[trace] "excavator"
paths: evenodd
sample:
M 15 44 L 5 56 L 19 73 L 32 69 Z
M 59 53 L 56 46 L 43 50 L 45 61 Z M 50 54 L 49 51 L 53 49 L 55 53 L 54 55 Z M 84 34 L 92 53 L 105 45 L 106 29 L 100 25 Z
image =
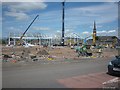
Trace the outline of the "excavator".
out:
M 77 47 L 76 50 L 77 54 L 78 52 L 78 57 L 81 56 L 92 56 L 92 53 L 88 53 L 87 50 L 87 39 L 91 37 L 92 35 L 89 36 L 83 39 L 83 43 L 81 47 Z
M 40 15 L 37 15 L 27 28 L 24 32 L 20 38 L 17 43 L 18 46 L 20 46 L 24 44 L 26 46 L 30 45 L 31 44 L 27 44 L 23 39 L 23 37 L 24 37 L 26 33 L 34 22 L 39 16 Z

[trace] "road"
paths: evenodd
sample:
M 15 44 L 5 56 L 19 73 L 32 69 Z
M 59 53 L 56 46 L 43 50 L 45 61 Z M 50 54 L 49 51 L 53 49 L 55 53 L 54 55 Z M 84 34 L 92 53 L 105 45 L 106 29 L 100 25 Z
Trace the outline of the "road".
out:
M 64 80 L 68 78 L 77 77 L 79 77 L 84 76 L 92 74 L 94 75 L 100 73 L 100 74 L 105 73 L 104 78 L 107 77 L 109 77 L 110 76 L 106 74 L 107 70 L 107 65 L 110 60 L 104 59 L 100 59 L 96 60 L 80 60 L 79 62 L 75 63 L 71 63 L 53 64 L 41 64 L 25 66 L 21 67 L 3 68 L 3 72 L 2 76 L 3 82 L 2 81 L 3 87 L 4 88 L 65 88 L 68 86 L 65 84 L 69 84 L 69 82 L 64 83 L 63 79 Z

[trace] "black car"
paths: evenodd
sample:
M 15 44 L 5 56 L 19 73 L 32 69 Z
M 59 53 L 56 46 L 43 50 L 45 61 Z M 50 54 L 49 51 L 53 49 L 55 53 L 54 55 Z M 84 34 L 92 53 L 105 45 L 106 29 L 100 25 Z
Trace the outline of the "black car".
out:
M 116 56 L 116 59 L 109 62 L 108 67 L 108 73 L 110 74 L 114 74 L 118 76 L 120 76 L 120 56 Z

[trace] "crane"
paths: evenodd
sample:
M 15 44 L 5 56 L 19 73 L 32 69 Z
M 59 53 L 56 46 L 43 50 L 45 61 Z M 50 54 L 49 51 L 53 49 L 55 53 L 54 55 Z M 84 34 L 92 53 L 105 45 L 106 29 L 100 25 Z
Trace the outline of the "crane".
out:
M 19 45 L 21 45 L 21 44 L 23 40 L 22 40 L 24 36 L 28 30 L 34 22 L 38 17 L 40 15 L 37 15 L 27 28 L 24 32 L 20 38 L 19 42 L 20 40 Z

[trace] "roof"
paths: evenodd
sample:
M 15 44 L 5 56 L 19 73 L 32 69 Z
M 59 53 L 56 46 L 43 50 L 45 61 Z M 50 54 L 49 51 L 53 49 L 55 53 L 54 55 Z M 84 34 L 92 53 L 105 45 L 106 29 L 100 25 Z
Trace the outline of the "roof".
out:
M 99 39 L 97 40 L 102 40 L 105 41 L 103 40 L 109 41 L 113 41 L 114 38 L 118 38 L 115 36 L 98 36 Z
M 118 37 L 114 36 L 98 36 L 98 40 L 96 40 L 96 43 L 105 42 L 109 43 L 113 42 L 113 39 Z M 88 39 L 87 42 L 88 44 L 92 44 L 93 40 L 94 39 Z M 120 43 L 120 40 L 119 41 Z

